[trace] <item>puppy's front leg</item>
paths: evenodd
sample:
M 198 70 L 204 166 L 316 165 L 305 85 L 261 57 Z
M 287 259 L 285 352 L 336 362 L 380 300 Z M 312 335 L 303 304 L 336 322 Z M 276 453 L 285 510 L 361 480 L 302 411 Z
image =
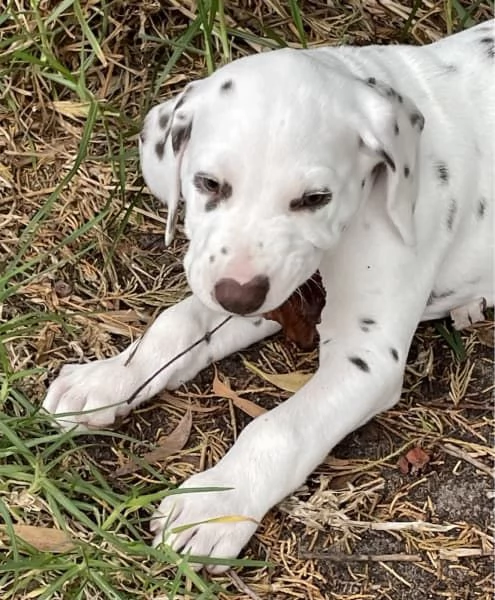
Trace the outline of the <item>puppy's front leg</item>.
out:
M 85 364 L 64 365 L 59 376 L 50 386 L 43 407 L 49 412 L 57 416 L 57 420 L 61 426 L 68 428 L 78 424 L 82 429 L 110 426 L 118 416 L 124 416 L 144 401 L 165 388 L 173 389 L 192 378 L 210 363 L 266 337 L 279 329 L 278 324 L 270 321 L 233 317 L 210 338 L 189 351 L 154 378 L 132 401 L 128 401 L 139 387 L 161 367 L 220 324 L 227 316 L 212 311 L 203 305 L 194 295 L 163 312 L 140 339 L 132 344 L 122 353 L 114 357 Z
M 163 501 L 152 523 L 156 544 L 164 540 L 177 550 L 197 555 L 221 558 L 235 557 L 253 534 L 258 523 L 269 509 L 295 490 L 320 463 L 340 440 L 380 412 L 392 406 L 400 397 L 404 369 L 410 343 L 431 291 L 439 260 L 431 260 L 431 244 L 420 250 L 406 246 L 384 225 L 374 222 L 372 227 L 357 228 L 319 268 L 328 291 L 320 329 L 320 366 L 316 374 L 305 386 L 283 404 L 252 422 L 244 430 L 233 447 L 219 463 L 208 471 L 195 475 L 183 484 L 182 489 L 212 487 L 229 488 L 222 491 L 185 493 L 170 496 Z M 211 572 L 220 572 L 227 567 L 210 565 Z M 439 250 L 434 256 L 443 256 Z
M 155 544 L 165 540 L 176 549 L 190 554 L 223 558 L 236 556 L 254 532 L 258 523 L 269 509 L 301 485 L 307 477 L 325 458 L 330 451 L 342 438 L 398 399 L 400 395 L 406 347 L 391 353 L 388 347 L 366 345 L 366 350 L 356 353 L 356 345 L 349 339 L 322 345 L 320 367 L 315 375 L 300 391 L 275 409 L 251 422 L 242 432 L 234 446 L 216 466 L 206 472 L 195 475 L 184 484 L 183 488 L 219 487 L 228 488 L 224 491 L 187 493 L 171 496 L 164 500 L 155 516 L 152 527 L 156 533 Z M 191 528 L 174 534 L 174 529 L 193 523 Z M 220 572 L 227 567 L 210 565 L 211 572 Z

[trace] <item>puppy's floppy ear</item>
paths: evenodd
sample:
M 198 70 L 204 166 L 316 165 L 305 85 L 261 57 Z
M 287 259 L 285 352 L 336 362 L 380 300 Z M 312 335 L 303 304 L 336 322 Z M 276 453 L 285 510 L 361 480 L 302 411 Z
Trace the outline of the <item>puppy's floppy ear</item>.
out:
M 188 106 L 188 97 L 191 91 L 190 85 L 179 96 L 158 105 L 151 109 L 146 116 L 139 140 L 139 149 L 141 169 L 145 180 L 151 192 L 160 200 L 168 206 L 168 211 L 165 238 L 165 242 L 167 246 L 172 242 L 176 226 L 179 202 L 181 198 L 181 182 L 180 173 L 183 155 L 190 137 L 193 124 L 192 113 L 192 108 Z
M 419 177 L 418 169 L 419 165 L 418 156 L 421 133 L 424 127 L 424 117 L 412 101 L 401 95 L 392 88 L 371 78 L 363 82 L 357 95 L 359 120 L 358 129 L 362 142 L 362 150 L 373 155 L 376 159 L 375 164 L 384 163 L 387 170 L 386 195 L 386 206 L 388 215 L 404 242 L 409 245 L 414 245 L 416 240 L 414 224 L 414 207 L 418 191 Z

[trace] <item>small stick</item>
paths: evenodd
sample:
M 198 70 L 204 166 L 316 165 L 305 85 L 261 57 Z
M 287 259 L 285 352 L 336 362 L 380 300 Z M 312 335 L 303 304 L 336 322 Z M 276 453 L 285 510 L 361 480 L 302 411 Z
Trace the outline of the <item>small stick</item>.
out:
M 247 586 L 235 572 L 230 571 L 226 574 L 230 579 L 239 592 L 243 593 L 253 600 L 261 600 L 261 598 Z
M 375 554 L 350 554 L 323 552 L 313 552 L 299 551 L 299 558 L 304 559 L 326 560 L 339 563 L 356 562 L 417 562 L 422 560 L 422 556 L 415 554 L 385 554 L 381 555 Z
M 127 405 L 131 403 L 145 387 L 163 371 L 173 363 L 203 342 L 208 342 L 213 334 L 217 332 L 222 327 L 232 318 L 232 316 L 228 316 L 210 331 L 205 333 L 202 337 L 197 340 L 184 350 L 163 365 L 142 383 L 131 395 L 126 401 Z
M 480 461 L 472 457 L 466 452 L 449 443 L 445 443 L 443 446 L 445 452 L 457 458 L 460 458 L 469 463 L 481 471 L 494 478 L 495 478 L 495 472 L 486 465 Z
M 466 557 L 471 558 L 478 557 L 493 556 L 493 552 L 480 549 L 476 548 L 454 548 L 452 549 L 440 549 L 438 553 L 439 554 L 439 558 L 449 560 L 456 560 L 460 558 Z
M 428 532 L 447 532 L 455 529 L 459 529 L 461 525 L 455 525 L 451 524 L 447 525 L 436 524 L 423 521 L 393 522 L 374 522 L 364 521 L 342 520 L 330 520 L 326 523 L 331 526 L 345 528 L 356 528 L 374 531 L 405 531 Z

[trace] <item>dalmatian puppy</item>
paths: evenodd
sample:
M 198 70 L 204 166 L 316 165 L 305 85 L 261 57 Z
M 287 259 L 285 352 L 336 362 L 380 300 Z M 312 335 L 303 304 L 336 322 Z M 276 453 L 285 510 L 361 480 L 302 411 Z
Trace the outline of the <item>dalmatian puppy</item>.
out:
M 343 437 L 399 401 L 409 346 L 419 321 L 443 317 L 456 308 L 467 320 L 482 300 L 493 306 L 494 117 L 494 22 L 482 24 L 428 46 L 345 47 L 304 50 L 285 49 L 239 59 L 202 80 L 190 83 L 180 95 L 153 108 L 146 117 L 140 143 L 141 168 L 151 192 L 168 205 L 167 242 L 173 237 L 180 200 L 186 201 L 185 232 L 190 242 L 184 264 L 192 295 L 163 313 L 141 339 L 117 356 L 87 364 L 65 366 L 49 389 L 44 405 L 64 429 L 76 425 L 82 430 L 106 427 L 163 389 L 176 389 L 212 362 L 277 332 L 278 325 L 261 317 L 281 304 L 319 268 L 327 294 L 320 327 L 320 365 L 314 377 L 285 403 L 252 421 L 218 465 L 183 482 L 185 493 L 165 498 L 151 522 L 156 544 L 163 542 L 191 555 L 224 558 L 237 556 L 269 509 L 298 488 Z M 221 323 L 228 315 L 233 316 L 224 326 L 153 378 L 134 398 L 132 393 L 164 364 Z M 213 488 L 218 491 L 186 493 L 188 488 Z M 228 567 L 209 565 L 215 574 Z

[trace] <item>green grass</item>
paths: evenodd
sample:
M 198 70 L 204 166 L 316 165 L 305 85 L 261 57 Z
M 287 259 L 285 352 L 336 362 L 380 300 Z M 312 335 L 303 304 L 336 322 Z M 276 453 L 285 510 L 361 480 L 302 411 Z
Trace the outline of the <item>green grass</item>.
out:
M 120 27 L 117 4 L 106 0 L 90 4 L 74 0 L 43 4 L 18 0 L 4 3 L 0 11 L 0 118 L 8 121 L 14 145 L 33 178 L 45 168 L 40 138 L 47 135 L 54 102 L 69 102 L 74 114 L 64 122 L 79 132 L 69 159 L 57 162 L 61 170 L 46 184 L 47 192 L 33 185 L 34 199 L 16 204 L 16 180 L 0 188 L 0 227 L 12 234 L 0 248 L 0 517 L 0 596 L 6 600 L 27 598 L 76 600 L 90 598 L 175 598 L 185 594 L 198 599 L 217 598 L 226 585 L 193 572 L 186 561 L 169 549 L 152 549 L 149 545 L 148 525 L 152 507 L 171 491 L 159 470 L 146 466 L 146 476 L 129 486 L 116 486 L 87 454 L 79 439 L 69 433 L 61 434 L 39 409 L 50 361 L 38 359 L 37 349 L 54 323 L 71 343 L 77 340 L 83 328 L 72 319 L 97 313 L 97 308 L 60 311 L 39 300 L 44 284 L 65 271 L 73 272 L 90 256 L 110 284 L 120 279 L 112 258 L 130 222 L 140 223 L 135 207 L 144 202 L 128 174 L 137 172 L 135 137 L 141 117 L 173 76 L 186 72 L 187 80 L 213 71 L 215 67 L 255 48 L 276 48 L 288 43 L 287 27 L 293 23 L 291 43 L 307 46 L 310 42 L 308 17 L 296 1 L 283 2 L 278 17 L 254 26 L 243 12 L 247 24 L 232 20 L 223 0 L 199 0 L 196 15 L 168 13 L 179 21 L 170 25 L 170 35 L 160 35 L 158 26 L 142 32 L 132 41 L 125 38 L 128 25 Z M 105 165 L 111 181 L 104 200 L 85 218 L 79 210 L 64 212 L 71 201 L 70 190 L 81 185 L 80 176 L 97 165 Z M 14 533 L 19 523 L 64 530 L 74 546 L 63 553 L 39 551 Z M 142 90 L 133 89 L 134 67 L 119 70 L 120 81 L 113 82 L 107 66 L 128 61 L 126 44 L 136 44 L 129 50 L 138 54 L 143 46 L 152 48 L 152 67 L 143 67 L 147 80 Z M 447 2 L 445 22 L 471 24 L 473 11 L 460 2 Z M 111 57 L 107 53 L 113 34 L 125 39 Z M 101 98 L 97 90 L 109 72 L 111 92 Z M 236 560 L 234 566 L 261 566 L 262 561 Z M 97 434 L 126 442 L 130 439 L 115 432 Z M 12 201 L 18 221 L 7 226 Z M 415 17 L 414 12 L 401 33 L 407 37 Z M 331 41 L 345 38 L 347 31 L 345 24 Z M 0 159 L 0 177 L 11 167 Z M 30 113 L 30 104 L 35 105 L 38 113 Z
M 129 598 L 175 597 L 190 591 L 197 598 L 215 598 L 221 586 L 194 573 L 188 563 L 167 547 L 160 550 L 151 548 L 147 532 L 151 511 L 173 488 L 143 484 L 119 494 L 93 462 L 80 463 L 85 450 L 76 436 L 56 430 L 29 394 L 31 380 L 41 371 L 34 365 L 21 371 L 12 368 L 10 359 L 22 339 L 37 335 L 44 322 L 60 322 L 67 329 L 63 315 L 23 306 L 19 313 L 0 322 L 0 399 L 2 410 L 0 425 L 0 514 L 3 522 L 0 573 L 0 595 L 7 600 L 27 597 L 40 599 Z M 126 195 L 126 171 L 136 168 L 135 144 L 127 139 L 129 128 L 137 130 L 137 123 L 115 106 L 97 98 L 89 82 L 92 73 L 106 63 L 103 45 L 108 32 L 110 6 L 102 1 L 91 13 L 77 0 L 64 0 L 50 12 L 42 13 L 37 2 L 21 5 L 10 1 L 1 18 L 6 29 L 1 42 L 0 74 L 21 78 L 28 88 L 35 82 L 43 92 L 39 102 L 59 100 L 83 103 L 83 124 L 77 152 L 69 168 L 19 233 L 15 248 L 1 257 L 0 306 L 14 305 L 24 287 L 64 268 L 65 262 L 59 257 L 65 248 L 74 248 L 67 261 L 73 264 L 96 250 L 96 242 L 87 234 L 111 218 L 110 206 Z M 47 265 L 47 254 L 32 254 L 31 249 L 47 223 L 54 218 L 53 209 L 61 201 L 61 196 L 95 150 L 92 141 L 96 135 L 105 137 L 106 151 L 97 157 L 114 170 L 115 188 L 99 212 L 49 246 L 49 254 L 58 258 Z M 220 47 L 220 63 L 231 60 L 231 48 L 225 22 L 222 2 L 198 2 L 198 14 L 176 39 L 148 39 L 145 34 L 142 41 L 158 43 L 170 50 L 168 60 L 159 66 L 143 100 L 143 111 L 151 105 L 156 92 L 170 75 L 185 52 L 192 51 L 203 56 L 207 72 L 211 72 L 219 62 L 216 47 Z M 16 534 L 15 526 L 27 522 L 41 528 L 56 528 L 66 532 L 74 546 L 63 553 L 39 551 Z M 68 29 L 77 36 L 76 65 L 64 64 L 58 51 Z M 8 85 L 0 82 L 0 90 L 8 112 L 21 112 L 16 95 L 10 93 Z M 116 215 L 114 246 L 123 231 L 132 211 L 132 206 Z M 240 560 L 232 564 L 260 566 L 261 562 Z M 30 168 L 37 170 L 38 160 L 34 152 Z M 156 477 L 164 478 L 151 467 L 147 468 Z

